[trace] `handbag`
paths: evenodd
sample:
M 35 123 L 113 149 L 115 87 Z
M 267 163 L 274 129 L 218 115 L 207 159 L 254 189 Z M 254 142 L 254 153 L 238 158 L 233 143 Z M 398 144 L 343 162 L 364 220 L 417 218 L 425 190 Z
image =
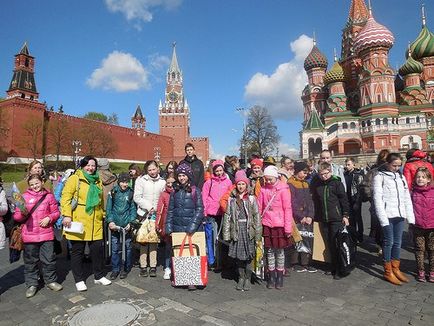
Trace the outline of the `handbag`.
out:
M 296 242 L 295 247 L 296 251 L 300 253 L 303 253 L 312 254 L 313 240 L 314 236 L 313 231 L 313 225 L 301 224 L 301 223 L 296 225 L 299 232 L 301 236 L 302 240 L 298 242 Z
M 186 234 L 180 246 L 176 245 L 171 248 L 176 249 L 179 247 L 179 252 L 177 256 L 172 257 L 172 274 L 173 278 L 172 283 L 173 286 L 186 286 L 190 285 L 201 286 L 206 286 L 208 282 L 208 271 L 207 256 L 200 256 L 199 246 L 193 243 L 191 235 Z M 185 247 L 185 243 L 188 238 L 189 256 L 183 256 L 183 252 Z M 196 256 L 194 253 L 193 246 L 196 250 Z

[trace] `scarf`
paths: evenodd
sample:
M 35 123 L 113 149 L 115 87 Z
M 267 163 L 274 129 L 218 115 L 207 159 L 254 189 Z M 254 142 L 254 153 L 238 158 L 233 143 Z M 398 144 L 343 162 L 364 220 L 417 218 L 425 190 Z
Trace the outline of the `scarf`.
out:
M 99 176 L 98 172 L 95 172 L 95 174 L 89 174 L 83 170 L 82 171 L 82 172 L 89 184 L 89 189 L 87 194 L 85 210 L 86 213 L 89 214 L 93 213 L 95 207 L 100 204 L 101 200 L 100 195 L 102 191 L 97 185 L 96 182 L 99 181 Z

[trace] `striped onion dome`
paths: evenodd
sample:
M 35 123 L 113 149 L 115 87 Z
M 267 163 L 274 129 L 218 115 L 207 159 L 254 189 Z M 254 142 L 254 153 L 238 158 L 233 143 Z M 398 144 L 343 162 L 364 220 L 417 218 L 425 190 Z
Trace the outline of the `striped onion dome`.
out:
M 371 14 L 366 24 L 357 36 L 354 43 L 354 50 L 357 55 L 361 51 L 368 48 L 381 46 L 389 48 L 393 47 L 394 41 L 394 37 L 392 33 L 384 26 L 376 22 Z
M 434 34 L 428 30 L 427 26 L 423 26 L 422 30 L 414 42 L 410 46 L 411 53 L 413 58 L 417 60 L 426 57 L 434 56 Z M 407 55 L 408 57 L 408 52 Z
M 324 54 L 323 55 L 315 44 L 314 45 L 311 51 L 304 61 L 304 68 L 306 71 L 311 69 L 314 68 L 322 67 L 323 68 L 327 68 L 328 64 L 328 61 Z
M 324 84 L 328 85 L 327 84 L 335 82 L 343 82 L 345 78 L 343 69 L 342 68 L 338 61 L 336 61 L 333 66 L 325 75 L 323 81 L 324 79 Z
M 423 64 L 419 62 L 412 58 L 413 53 L 412 55 L 408 57 L 407 61 L 401 66 L 399 70 L 399 74 L 402 76 L 405 76 L 409 74 L 418 73 L 418 74 L 422 73 L 423 69 Z

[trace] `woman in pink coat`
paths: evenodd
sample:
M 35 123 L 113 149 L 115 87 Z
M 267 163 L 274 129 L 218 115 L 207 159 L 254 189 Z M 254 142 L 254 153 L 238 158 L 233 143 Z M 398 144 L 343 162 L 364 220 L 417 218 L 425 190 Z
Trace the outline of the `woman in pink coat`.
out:
M 38 280 L 39 276 L 38 267 L 39 262 L 41 262 L 42 268 L 42 274 L 47 287 L 54 291 L 60 291 L 63 286 L 57 283 L 56 266 L 56 256 L 54 252 L 54 237 L 53 226 L 60 214 L 54 195 L 50 192 L 43 188 L 43 178 L 38 174 L 33 174 L 28 177 L 28 190 L 22 195 L 25 201 L 28 214 L 24 215 L 17 206 L 15 209 L 14 216 L 14 220 L 22 224 L 22 237 L 24 244 L 24 269 L 25 281 L 27 286 L 26 295 L 27 298 L 33 297 L 36 293 L 38 286 Z
M 212 171 L 213 173 L 210 179 L 205 182 L 202 189 L 202 197 L 204 208 L 204 215 L 207 223 L 211 224 L 213 230 L 212 239 L 207 239 L 208 249 L 207 247 L 207 252 L 209 260 L 209 264 L 216 269 L 221 269 L 225 263 L 228 251 L 228 247 L 226 245 L 223 249 L 220 243 L 216 246 L 217 237 L 222 221 L 223 212 L 220 206 L 220 200 L 224 194 L 228 192 L 232 185 L 232 183 L 224 171 L 224 162 L 221 160 L 215 160 L 212 164 Z M 214 257 L 215 254 L 215 261 L 210 261 L 210 257 Z M 209 249 L 210 245 L 211 242 L 214 246 Z M 205 234 L 209 237 L 208 233 Z
M 285 265 L 285 259 L 284 248 L 288 247 L 291 243 L 289 239 L 292 232 L 292 222 L 293 218 L 292 213 L 291 197 L 288 185 L 279 180 L 278 171 L 277 167 L 273 166 L 268 166 L 264 171 L 265 185 L 262 187 L 257 200 L 260 214 L 262 218 L 264 245 L 266 250 L 268 266 L 268 273 L 267 288 L 272 288 L 281 289 L 283 286 L 283 277 Z

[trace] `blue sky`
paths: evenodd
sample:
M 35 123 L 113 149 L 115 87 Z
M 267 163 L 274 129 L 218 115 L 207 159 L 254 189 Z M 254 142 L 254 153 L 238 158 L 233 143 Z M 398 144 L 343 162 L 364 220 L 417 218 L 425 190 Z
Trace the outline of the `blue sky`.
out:
M 279 155 L 299 147 L 299 135 L 303 114 L 300 96 L 306 81 L 306 76 L 302 67 L 304 58 L 311 48 L 311 37 L 315 29 L 318 47 L 329 57 L 329 69 L 333 60 L 333 48 L 337 48 L 339 54 L 341 43 L 341 32 L 347 20 L 351 0 L 116 0 L 70 1 L 47 0 L 43 1 L 9 1 L 0 14 L 0 33 L 2 41 L 0 53 L 0 87 L 6 91 L 12 78 L 13 58 L 24 42 L 28 42 L 31 54 L 36 58 L 36 82 L 41 101 L 58 108 L 62 104 L 66 113 L 80 116 L 90 111 L 118 114 L 121 126 L 131 126 L 130 119 L 139 103 L 147 119 L 147 130 L 158 133 L 158 102 L 164 98 L 165 77 L 172 51 L 172 42 L 176 40 L 178 60 L 184 75 L 184 93 L 191 108 L 191 136 L 210 136 L 213 156 L 236 153 L 243 119 L 234 109 L 258 104 L 268 107 L 275 120 L 282 138 Z M 404 54 L 408 43 L 416 38 L 421 28 L 421 0 L 371 0 L 376 21 L 391 29 L 395 36 L 395 44 L 390 53 L 390 64 L 395 68 L 405 62 Z M 425 2 L 428 28 L 434 32 L 434 0 Z

